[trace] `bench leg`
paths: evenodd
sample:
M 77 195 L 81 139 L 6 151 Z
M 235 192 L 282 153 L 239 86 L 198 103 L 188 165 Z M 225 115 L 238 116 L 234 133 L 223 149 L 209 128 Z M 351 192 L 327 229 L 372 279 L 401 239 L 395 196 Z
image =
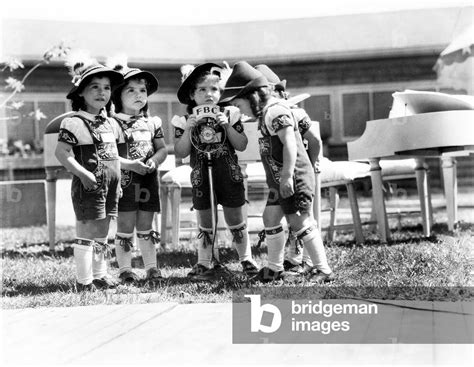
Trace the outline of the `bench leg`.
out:
M 360 217 L 360 213 L 357 200 L 356 194 L 353 183 L 351 182 L 346 184 L 352 214 L 356 243 L 360 244 L 364 243 L 364 238 L 362 230 L 362 225 Z

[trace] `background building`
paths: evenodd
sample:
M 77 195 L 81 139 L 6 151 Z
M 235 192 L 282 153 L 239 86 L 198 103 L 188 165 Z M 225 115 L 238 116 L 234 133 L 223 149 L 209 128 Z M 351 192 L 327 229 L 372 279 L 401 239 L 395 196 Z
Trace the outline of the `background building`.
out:
M 169 26 L 67 22 L 7 20 L 2 23 L 3 54 L 20 58 L 25 65 L 25 69 L 12 73 L 18 78 L 41 58 L 45 50 L 62 40 L 72 47 L 86 49 L 102 63 L 110 56 L 120 53 L 128 54 L 130 66 L 145 68 L 153 72 L 159 80 L 159 91 L 150 100 L 151 113 L 160 116 L 164 123 L 165 139 L 168 144 L 172 143 L 173 132 L 169 122 L 172 116 L 185 112 L 175 96 L 181 79 L 179 67 L 187 63 L 196 64 L 209 61 L 220 63 L 225 60 L 230 64 L 243 59 L 253 64 L 266 63 L 283 79 L 287 79 L 287 86 L 292 95 L 307 92 L 312 96 L 301 104 L 313 119 L 320 121 L 326 156 L 334 160 L 347 159 L 346 143 L 362 135 L 367 120 L 387 118 L 391 107 L 393 92 L 409 89 L 463 94 L 467 91 L 441 90 L 433 67 L 440 53 L 450 42 L 457 31 L 472 21 L 474 7 L 454 8 L 409 10 L 372 14 L 364 14 L 270 21 L 259 21 L 211 25 Z M 52 62 L 35 71 L 26 82 L 26 90 L 18 96 L 25 104 L 19 111 L 3 110 L 0 123 L 0 139 L 11 141 L 20 140 L 33 146 L 35 151 L 40 152 L 45 125 L 54 117 L 71 109 L 65 96 L 71 85 L 69 76 L 63 62 Z M 42 157 L 14 158 L 15 178 L 44 177 Z M 460 185 L 474 183 L 472 159 L 464 158 L 459 163 Z M 440 185 L 438 160 L 432 160 L 431 165 L 435 185 Z M 40 108 L 46 118 L 42 120 L 28 112 Z M 8 178 L 8 172 L 3 164 L 3 179 Z M 28 171 L 19 170 L 23 165 Z

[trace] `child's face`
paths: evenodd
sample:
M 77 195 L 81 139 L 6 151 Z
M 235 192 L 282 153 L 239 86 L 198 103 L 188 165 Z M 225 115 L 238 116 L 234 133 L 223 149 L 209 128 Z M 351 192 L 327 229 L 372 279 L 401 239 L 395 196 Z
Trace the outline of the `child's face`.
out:
M 122 112 L 126 114 L 133 115 L 139 114 L 141 109 L 146 105 L 147 101 L 147 90 L 145 80 L 138 80 L 130 80 L 127 84 L 122 90 L 121 94 L 122 108 Z
M 217 104 L 220 98 L 221 94 L 218 82 L 215 78 L 211 77 L 207 77 L 204 81 L 201 82 L 196 85 L 196 89 L 191 94 L 190 98 L 195 101 L 196 105 L 209 104 Z
M 79 95 L 83 97 L 85 101 L 86 111 L 93 114 L 98 114 L 102 108 L 106 106 L 110 99 L 111 95 L 111 88 L 110 79 L 107 77 L 93 77 L 90 82 Z
M 239 109 L 241 113 L 249 117 L 255 118 L 255 117 L 251 108 L 249 100 L 245 98 L 235 98 L 230 102 L 231 104 Z

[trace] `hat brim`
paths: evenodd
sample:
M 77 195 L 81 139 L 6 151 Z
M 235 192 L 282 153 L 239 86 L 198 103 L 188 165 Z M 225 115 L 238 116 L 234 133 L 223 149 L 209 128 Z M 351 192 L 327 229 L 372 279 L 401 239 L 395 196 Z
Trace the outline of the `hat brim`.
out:
M 268 80 L 263 76 L 261 76 L 254 79 L 245 85 L 240 88 L 236 87 L 225 88 L 223 93 L 218 103 L 227 103 L 235 99 L 261 87 L 269 86 Z
M 123 77 L 121 73 L 109 69 L 103 68 L 98 68 L 87 75 L 81 80 L 78 86 L 74 86 L 69 92 L 66 97 L 68 99 L 72 99 L 77 96 L 77 91 L 80 90 L 84 83 L 89 81 L 92 77 L 96 77 L 100 75 L 104 76 L 109 77 L 112 89 L 123 81 Z
M 194 84 L 195 82 L 196 76 L 209 70 L 215 67 L 222 69 L 222 66 L 214 63 L 207 63 L 196 66 L 194 69 L 182 83 L 178 90 L 177 95 L 179 101 L 183 104 L 187 105 L 191 103 L 190 92 L 191 88 L 194 88 Z
M 131 79 L 145 79 L 147 86 L 147 94 L 148 96 L 154 93 L 158 90 L 158 86 L 159 84 L 157 78 L 151 73 L 147 71 L 139 70 L 133 70 L 124 74 L 124 78 L 122 82 L 118 85 L 117 85 L 115 90 L 118 90 L 125 86 L 126 82 Z

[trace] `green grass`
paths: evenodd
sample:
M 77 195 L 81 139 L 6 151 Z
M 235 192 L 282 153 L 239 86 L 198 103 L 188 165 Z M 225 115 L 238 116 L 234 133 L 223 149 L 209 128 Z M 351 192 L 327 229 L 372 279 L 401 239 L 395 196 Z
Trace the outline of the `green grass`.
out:
M 66 307 L 101 304 L 121 304 L 165 302 L 170 301 L 183 303 L 230 302 L 235 291 L 251 287 L 273 292 L 280 287 L 278 295 L 282 297 L 303 290 L 310 293 L 315 285 L 308 282 L 293 284 L 250 285 L 241 275 L 210 283 L 194 282 L 187 280 L 186 275 L 198 258 L 194 248 L 185 244 L 177 248 L 158 249 L 158 258 L 163 274 L 167 279 L 159 286 L 119 286 L 117 290 L 78 293 L 74 292 L 75 274 L 71 244 L 74 237 L 73 228 L 58 228 L 58 237 L 62 240 L 56 247 L 56 251 L 51 253 L 45 241 L 47 231 L 45 227 L 3 230 L 2 275 L 2 307 L 8 309 L 30 307 L 48 307 L 59 306 Z M 331 290 L 348 288 L 362 296 L 368 296 L 363 289 L 374 287 L 386 289 L 382 297 L 413 298 L 417 287 L 472 287 L 473 257 L 473 224 L 463 223 L 453 232 L 448 231 L 445 225 L 435 224 L 433 236 L 426 238 L 422 236 L 421 225 L 415 223 L 413 219 L 405 218 L 402 231 L 392 230 L 392 239 L 389 244 L 380 244 L 374 233 L 366 232 L 367 242 L 361 246 L 356 245 L 351 232 L 338 234 L 335 241 L 326 245 L 329 263 L 337 275 L 336 281 L 323 287 Z M 221 252 L 229 268 L 238 274 L 239 267 L 235 251 L 225 247 Z M 266 264 L 266 248 L 252 249 L 259 264 Z M 144 275 L 141 257 L 135 256 L 133 263 L 140 274 Z M 116 276 L 118 272 L 117 262 L 112 258 L 110 264 L 111 274 Z M 393 221 L 390 227 L 395 228 Z

